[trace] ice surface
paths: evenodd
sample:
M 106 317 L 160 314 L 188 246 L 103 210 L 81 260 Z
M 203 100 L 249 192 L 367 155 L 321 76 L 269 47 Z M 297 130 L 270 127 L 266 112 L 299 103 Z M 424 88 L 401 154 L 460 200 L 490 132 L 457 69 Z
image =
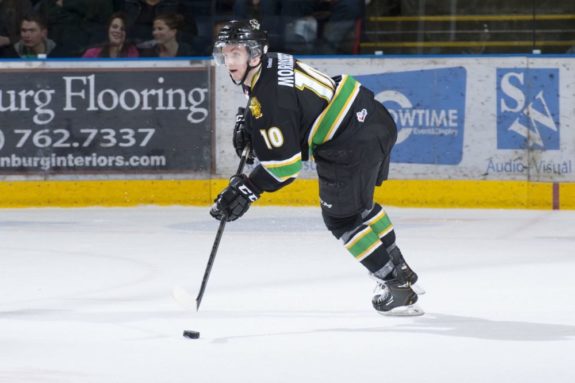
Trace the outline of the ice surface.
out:
M 419 301 L 428 314 L 415 318 L 390 318 L 377 315 L 369 303 L 374 282 L 323 226 L 319 209 L 254 207 L 241 220 L 227 224 L 200 312 L 184 309 L 170 296 L 174 287 L 181 286 L 196 295 L 218 225 L 207 213 L 207 208 L 168 207 L 61 209 L 0 209 L 0 382 L 18 383 L 45 382 L 65 383 L 294 382 L 440 382 L 444 383 L 527 382 L 571 383 L 575 381 L 575 212 L 560 211 L 388 209 L 398 236 L 398 243 L 411 265 L 416 269 L 427 292 Z M 201 331 L 201 339 L 193 340 L 181 336 L 184 329 Z

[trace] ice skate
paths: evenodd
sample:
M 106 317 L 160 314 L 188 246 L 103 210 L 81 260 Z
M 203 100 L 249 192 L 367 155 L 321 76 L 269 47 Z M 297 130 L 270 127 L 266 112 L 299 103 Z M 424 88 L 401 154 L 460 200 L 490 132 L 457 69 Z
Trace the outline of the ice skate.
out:
M 383 315 L 394 316 L 419 316 L 425 313 L 417 304 L 418 296 L 411 287 L 409 283 L 396 278 L 389 280 L 383 282 L 377 278 L 377 283 L 372 300 L 373 306 L 377 312 Z
M 399 248 L 394 244 L 387 250 L 390 256 L 393 264 L 401 275 L 401 278 L 408 282 L 413 290 L 416 294 L 421 295 L 425 294 L 425 290 L 417 283 L 418 279 L 418 275 L 411 269 L 405 260 Z

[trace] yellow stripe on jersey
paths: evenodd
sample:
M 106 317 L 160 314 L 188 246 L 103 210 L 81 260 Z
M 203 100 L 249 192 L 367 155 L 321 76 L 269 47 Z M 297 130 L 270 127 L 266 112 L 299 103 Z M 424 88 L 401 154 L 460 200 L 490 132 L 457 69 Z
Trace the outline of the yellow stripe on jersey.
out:
M 336 85 L 335 81 L 330 77 L 325 74 L 306 64 L 298 61 L 297 63 L 298 67 L 312 77 L 321 82 L 326 86 L 332 88 L 330 89 L 335 89 Z
M 307 89 L 313 92 L 319 97 L 324 99 L 328 102 L 331 100 L 334 94 L 334 90 L 333 87 L 327 86 L 316 78 L 296 69 L 295 72 L 295 83 L 297 88 L 301 90 Z
M 260 77 L 262 70 L 261 65 L 253 77 L 251 81 L 250 88 L 253 88 L 257 82 Z
M 302 168 L 302 157 L 301 153 L 297 153 L 297 154 L 285 160 L 277 161 L 261 161 L 261 164 L 268 173 L 273 177 L 280 182 L 283 182 L 290 178 L 294 178 L 298 176 Z
M 359 91 L 360 83 L 356 81 L 353 85 L 353 89 L 351 94 L 345 101 L 343 107 L 339 111 L 335 120 L 330 127 L 326 137 L 324 138 L 323 142 L 329 141 L 333 136 L 339 127 L 343 119 L 349 110 Z M 337 93 L 334 98 L 338 97 Z
M 308 144 L 311 151 L 315 145 L 319 145 L 328 141 L 334 136 L 342 121 L 353 103 L 359 92 L 361 84 L 352 77 L 347 75 L 343 75 L 333 98 L 314 123 L 308 138 Z

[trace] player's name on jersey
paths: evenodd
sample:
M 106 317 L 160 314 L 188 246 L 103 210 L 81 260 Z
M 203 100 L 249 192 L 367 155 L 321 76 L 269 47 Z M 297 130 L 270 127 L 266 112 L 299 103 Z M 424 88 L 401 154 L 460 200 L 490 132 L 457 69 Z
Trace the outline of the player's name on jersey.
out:
M 294 86 L 294 57 L 291 55 L 279 53 L 278 56 L 278 85 L 292 87 Z

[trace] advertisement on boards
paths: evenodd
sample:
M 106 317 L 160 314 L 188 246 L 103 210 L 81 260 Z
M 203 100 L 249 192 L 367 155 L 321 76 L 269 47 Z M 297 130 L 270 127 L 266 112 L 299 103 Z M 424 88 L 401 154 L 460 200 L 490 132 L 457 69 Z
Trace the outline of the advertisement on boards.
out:
M 211 162 L 211 130 L 209 76 L 206 68 L 192 69 L 147 68 L 129 69 L 53 69 L 46 71 L 2 71 L 0 77 L 0 174 L 89 174 L 184 172 L 209 173 Z
M 458 165 L 461 161 L 463 154 L 463 139 L 465 132 L 466 69 L 461 67 L 434 69 L 389 73 L 381 73 L 355 76 L 361 83 L 375 94 L 375 98 L 386 107 L 394 119 L 398 128 L 398 138 L 391 158 L 392 162 L 422 164 Z
M 518 56 L 478 57 L 453 56 L 439 57 L 382 56 L 374 57 L 319 59 L 303 59 L 322 72 L 334 76 L 344 73 L 352 75 L 373 92 L 376 98 L 386 106 L 398 126 L 398 140 L 392 151 L 391 179 L 517 180 L 575 182 L 575 86 L 575 57 Z M 246 104 L 241 91 L 231 83 L 227 74 L 220 70 L 216 75 L 216 109 L 218 174 L 227 175 L 234 171 L 236 158 L 229 141 L 237 106 Z M 300 177 L 315 178 L 316 174 L 313 162 L 304 163 Z
M 569 122 L 561 112 L 561 80 L 560 71 L 558 67 L 532 68 L 510 67 L 512 68 L 497 68 L 497 84 L 496 88 L 497 106 L 497 151 L 511 153 L 515 150 L 521 150 L 525 155 L 507 158 L 503 161 L 490 161 L 486 169 L 492 173 L 507 174 L 523 174 L 527 177 L 534 179 L 565 176 L 573 173 L 573 159 L 561 151 L 562 147 L 561 143 L 565 141 L 563 124 Z

